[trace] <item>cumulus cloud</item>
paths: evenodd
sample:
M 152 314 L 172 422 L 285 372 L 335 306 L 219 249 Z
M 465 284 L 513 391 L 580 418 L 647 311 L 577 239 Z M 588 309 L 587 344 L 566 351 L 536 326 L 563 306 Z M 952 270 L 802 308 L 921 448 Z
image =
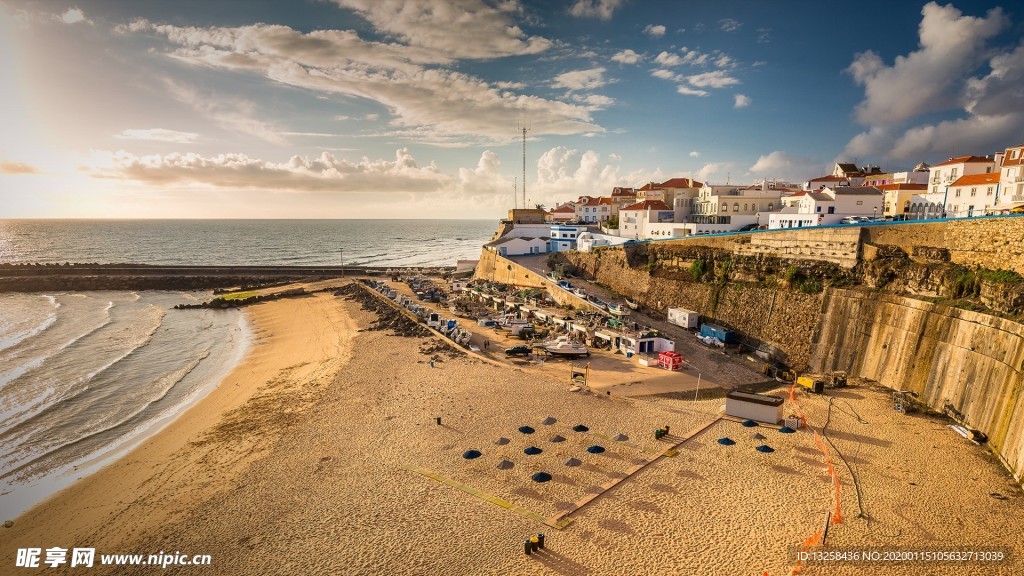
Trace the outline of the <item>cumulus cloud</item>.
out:
M 91 21 L 87 19 L 83 11 L 77 7 L 71 7 L 59 16 L 63 22 L 67 24 L 74 24 L 84 22 L 91 24 Z
M 711 181 L 713 176 L 720 178 L 733 165 L 730 163 L 707 163 L 698 170 L 694 177 L 699 181 L 703 182 L 707 182 Z
M 986 42 L 1001 32 L 1008 24 L 1008 20 L 1000 8 L 991 9 L 984 18 L 966 16 L 951 5 L 942 6 L 932 2 L 924 6 L 919 31 L 919 48 L 905 56 L 898 56 L 891 66 L 885 64 L 877 53 L 870 51 L 858 54 L 847 70 L 856 83 L 864 86 L 865 98 L 856 108 L 857 119 L 863 123 L 875 126 L 901 122 L 913 117 L 950 108 L 957 103 L 962 81 L 984 58 Z
M 413 132 L 421 137 L 420 142 L 451 146 L 509 141 L 508 119 L 523 115 L 530 116 L 539 134 L 569 135 L 604 131 L 592 121 L 588 106 L 518 94 L 465 73 L 438 67 L 452 63 L 451 57 L 493 56 L 529 52 L 529 47 L 498 41 L 485 48 L 438 50 L 435 44 L 441 42 L 432 32 L 411 28 L 399 34 L 408 44 L 364 41 L 353 31 L 319 30 L 303 33 L 286 26 L 260 24 L 240 27 L 182 27 L 137 21 L 120 29 L 124 33 L 149 31 L 165 38 L 175 47 L 169 56 L 193 64 L 223 69 L 256 72 L 273 81 L 326 94 L 335 94 L 375 101 L 388 109 L 394 118 L 389 122 L 395 136 Z M 482 9 L 468 0 L 439 11 L 450 16 L 466 14 L 469 21 L 490 25 L 508 16 L 503 9 Z M 345 1 L 345 5 L 366 6 L 366 17 L 374 22 L 394 7 L 395 2 L 363 3 Z M 452 34 L 452 41 L 468 45 L 474 36 L 460 37 Z M 226 122 L 231 109 L 223 109 L 217 114 Z M 266 137 L 281 130 L 255 130 Z M 384 29 L 391 30 L 399 24 L 388 24 Z M 479 18 L 483 12 L 492 18 Z M 396 19 L 406 21 L 405 14 Z
M 152 129 L 126 129 L 114 136 L 119 139 L 130 140 L 145 140 L 178 143 L 194 143 L 198 138 L 198 134 L 194 133 L 177 131 L 165 129 L 156 128 Z
M 690 84 L 699 88 L 720 88 L 732 85 L 739 84 L 739 80 L 729 75 L 726 71 L 719 70 L 688 76 L 687 80 Z
M 579 17 L 597 18 L 603 20 L 611 20 L 615 10 L 623 4 L 625 0 L 577 0 L 570 8 L 569 13 L 574 16 Z
M 551 48 L 552 42 L 540 36 L 528 36 L 519 26 L 514 24 L 511 17 L 519 9 L 515 2 L 508 2 L 491 6 L 480 0 L 421 0 L 415 3 L 402 0 L 333 0 L 335 4 L 355 11 L 372 23 L 377 30 L 393 35 L 410 45 L 434 50 L 453 58 L 478 58 L 487 59 L 513 55 L 537 54 Z
M 653 38 L 659 38 L 665 35 L 666 31 L 666 27 L 663 25 L 658 25 L 648 24 L 642 31 Z
M 742 94 L 734 94 L 734 108 L 744 108 L 750 105 L 752 101 L 750 97 Z
M 693 158 L 698 158 L 701 156 L 700 155 L 699 151 L 694 150 L 689 153 L 689 156 Z
M 681 85 L 676 87 L 676 91 L 680 94 L 685 95 L 702 96 L 707 96 L 709 95 L 708 91 L 691 88 L 687 86 Z
M 617 62 L 624 64 L 635 64 L 639 62 L 643 59 L 642 55 L 630 49 L 626 49 L 617 53 L 611 57 L 611 60 Z
M 20 162 L 0 162 L 0 174 L 16 175 L 23 174 L 36 174 L 40 171 L 35 167 L 29 164 Z
M 992 48 L 987 43 L 1006 27 L 1008 21 L 999 8 L 989 11 L 984 18 L 966 16 L 951 6 L 941 6 L 931 3 L 924 7 L 919 31 L 920 48 L 905 56 L 898 56 L 890 67 L 875 53 L 859 53 L 847 71 L 865 90 L 865 97 L 856 110 L 857 116 L 869 128 L 848 141 L 843 153 L 845 157 L 879 158 L 911 162 L 940 159 L 959 154 L 988 154 L 1016 143 L 1024 128 L 1024 69 L 1024 44 L 1011 49 Z M 915 118 L 960 109 L 962 117 L 912 125 Z
M 751 173 L 757 176 L 786 179 L 792 181 L 803 181 L 818 176 L 824 163 L 813 159 L 776 150 L 766 155 L 760 156 L 756 162 L 748 169 Z
M 339 159 L 326 151 L 316 158 L 294 156 L 286 162 L 278 163 L 252 158 L 244 154 L 223 154 L 206 158 L 195 153 L 139 156 L 124 151 L 96 153 L 91 164 L 82 169 L 95 178 L 131 180 L 156 185 L 184 184 L 239 189 L 267 189 L 284 191 L 323 192 L 406 191 L 418 192 L 435 190 L 452 180 L 431 164 L 421 168 L 407 148 L 397 149 L 394 160 L 371 160 L 364 158 L 358 161 Z
M 556 76 L 552 85 L 556 88 L 561 88 L 572 91 L 585 90 L 590 90 L 602 87 L 607 84 L 604 75 L 606 69 L 601 67 L 591 69 L 571 71 L 560 74 Z
M 720 29 L 726 32 L 733 32 L 738 30 L 742 27 L 742 23 L 734 19 L 729 18 L 727 19 L 723 19 L 719 21 Z

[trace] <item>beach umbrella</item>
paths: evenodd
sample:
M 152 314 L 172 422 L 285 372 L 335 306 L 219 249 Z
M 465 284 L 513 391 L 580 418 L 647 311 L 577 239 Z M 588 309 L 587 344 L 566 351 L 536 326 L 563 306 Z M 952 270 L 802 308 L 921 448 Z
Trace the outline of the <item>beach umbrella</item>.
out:
M 532 480 L 536 482 L 541 483 L 551 481 L 552 477 L 549 473 L 543 472 L 537 472 L 531 476 Z
M 605 452 L 605 448 L 601 446 L 597 445 L 592 445 L 586 449 L 588 453 L 595 454 L 599 454 Z
M 533 428 L 529 426 L 522 426 L 518 428 L 518 431 L 524 434 L 532 434 L 535 432 L 534 428 Z
M 514 463 L 508 460 L 501 460 L 496 466 L 497 469 L 506 470 L 514 468 Z
M 552 436 L 549 441 L 552 442 L 558 443 L 560 442 L 564 442 L 566 439 L 560 435 L 555 434 L 557 435 Z
M 729 446 L 733 445 L 736 443 L 732 439 L 727 437 L 724 437 L 717 440 L 717 441 L 720 445 Z
M 787 426 L 782 426 L 778 431 L 781 433 L 788 434 L 795 433 L 795 430 Z
M 556 423 L 557 421 L 558 420 L 553 417 L 548 416 L 543 421 L 542 419 L 542 424 L 547 425 L 551 425 Z
M 580 432 L 585 432 L 590 431 L 588 427 L 582 424 L 578 424 L 572 428 L 573 431 Z
M 769 453 L 774 452 L 774 449 L 767 445 L 761 445 L 757 447 L 756 446 L 756 450 L 763 453 Z
M 468 460 L 478 458 L 483 454 L 479 451 L 474 449 L 472 449 L 465 452 L 462 457 Z
M 759 425 L 755 421 L 748 419 L 749 420 L 745 420 L 742 424 L 742 426 L 747 427 L 756 427 Z
M 511 441 L 507 438 L 503 437 L 499 437 L 494 443 L 497 445 L 505 445 L 509 443 Z
M 630 438 L 626 435 L 620 433 L 612 437 L 612 440 L 615 441 L 622 442 L 630 440 L 628 439 Z
M 536 455 L 542 453 L 542 449 L 539 448 L 534 446 L 530 446 L 522 451 L 527 455 Z
M 576 467 L 581 465 L 583 463 L 579 460 L 574 458 L 570 458 L 565 462 L 565 466 L 572 467 Z

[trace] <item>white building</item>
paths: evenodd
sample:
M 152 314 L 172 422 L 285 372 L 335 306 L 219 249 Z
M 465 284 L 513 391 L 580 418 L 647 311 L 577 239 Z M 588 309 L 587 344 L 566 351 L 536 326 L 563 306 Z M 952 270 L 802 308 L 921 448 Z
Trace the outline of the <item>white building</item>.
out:
M 588 230 L 584 227 L 579 226 L 557 225 L 550 226 L 549 245 L 549 251 L 554 252 L 559 252 L 577 249 L 577 240 L 580 233 Z
M 598 247 L 620 245 L 626 243 L 629 239 L 617 236 L 586 231 L 580 233 L 577 237 L 577 242 L 576 249 L 580 252 L 589 252 Z
M 549 251 L 549 242 L 548 238 L 542 237 L 526 237 L 507 235 L 486 244 L 484 246 L 495 251 L 501 256 L 515 256 L 532 254 L 545 253 Z
M 998 191 L 998 208 L 1002 211 L 1007 211 L 1024 207 L 1024 144 L 1006 149 L 1003 155 L 1000 168 L 1000 181 Z
M 673 209 L 661 200 L 645 200 L 626 207 L 620 210 L 619 221 L 619 235 L 624 238 L 635 239 L 644 239 L 649 238 L 647 229 L 650 224 L 673 223 Z
M 794 207 L 787 207 L 768 216 L 769 229 L 796 228 L 839 223 L 844 218 L 850 216 L 881 216 L 884 212 L 884 195 L 879 189 L 872 187 L 843 187 L 825 188 L 819 191 L 804 192 Z
M 992 173 L 995 169 L 996 162 L 992 157 L 978 156 L 964 156 L 962 157 L 952 158 L 929 168 L 930 175 L 928 182 L 930 194 L 943 194 L 943 201 L 939 203 L 941 207 L 949 204 L 946 198 L 949 186 L 963 176 Z
M 688 220 L 695 223 L 730 225 L 733 231 L 749 224 L 758 223 L 759 219 L 766 219 L 767 214 L 780 209 L 782 205 L 781 200 L 782 194 L 781 190 L 769 188 L 765 185 L 754 188 L 741 188 L 734 186 L 705 184 L 701 190 L 700 195 L 694 204 L 692 214 Z
M 588 224 L 599 224 L 609 219 L 612 215 L 612 201 L 610 197 L 599 197 L 595 198 L 589 198 L 587 201 L 576 206 L 576 220 L 581 223 Z
M 948 218 L 973 217 L 992 213 L 996 205 L 997 195 L 996 191 L 1000 184 L 1000 173 L 987 173 L 962 176 L 950 184 L 946 193 L 946 213 Z

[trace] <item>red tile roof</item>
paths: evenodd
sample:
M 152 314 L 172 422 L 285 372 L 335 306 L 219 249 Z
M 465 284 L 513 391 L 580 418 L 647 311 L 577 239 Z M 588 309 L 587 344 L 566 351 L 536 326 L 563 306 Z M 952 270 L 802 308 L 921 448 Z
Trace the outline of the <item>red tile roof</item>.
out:
M 593 198 L 584 204 L 584 206 L 590 206 L 611 205 L 611 197 L 596 197 L 598 198 Z
M 575 213 L 575 210 L 573 206 L 567 204 L 557 207 L 551 211 L 553 213 Z
M 992 158 L 981 156 L 975 156 L 965 156 L 953 158 L 941 163 L 930 166 L 933 167 L 969 163 L 982 163 L 986 162 L 990 163 L 994 161 Z
M 1024 147 L 1023 145 L 1007 148 L 1004 153 L 1004 157 L 1002 161 L 1002 166 L 1013 166 L 1024 165 L 1024 150 L 1020 150 Z M 1011 158 L 1011 150 L 1019 150 L 1017 158 Z
M 672 178 L 658 185 L 659 188 L 698 188 L 703 186 L 702 183 L 696 181 L 689 178 Z
M 950 185 L 950 187 L 954 187 L 974 185 L 991 184 L 998 183 L 1000 177 L 999 173 L 989 173 L 987 174 L 979 174 L 962 176 Z
M 660 200 L 646 200 L 623 208 L 620 210 L 651 210 L 664 211 L 673 210 L 666 203 Z
M 821 177 L 812 179 L 811 178 L 810 182 L 836 181 L 844 181 L 848 178 L 830 175 Z

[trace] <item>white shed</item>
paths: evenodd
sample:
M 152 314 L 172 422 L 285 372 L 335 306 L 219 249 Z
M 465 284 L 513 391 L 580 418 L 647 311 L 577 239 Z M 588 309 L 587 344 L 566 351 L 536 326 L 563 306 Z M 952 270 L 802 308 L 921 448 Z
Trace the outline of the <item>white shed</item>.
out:
M 783 419 L 783 407 L 784 399 L 777 396 L 738 391 L 734 390 L 726 394 L 726 414 L 730 416 L 772 424 L 776 424 Z
M 667 313 L 668 322 L 688 329 L 696 329 L 699 325 L 699 314 L 694 311 L 681 308 L 668 308 Z

